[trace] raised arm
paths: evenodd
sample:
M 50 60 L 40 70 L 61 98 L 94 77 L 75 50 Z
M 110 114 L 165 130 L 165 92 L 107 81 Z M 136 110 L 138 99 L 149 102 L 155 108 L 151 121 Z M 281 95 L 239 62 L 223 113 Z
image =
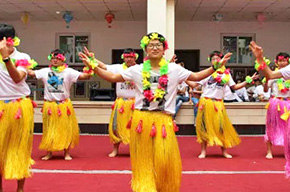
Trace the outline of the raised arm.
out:
M 26 77 L 26 73 L 23 71 L 21 71 L 17 70 L 16 66 L 12 63 L 11 59 L 10 59 L 5 62 L 4 62 L 6 66 L 8 72 L 10 76 L 15 83 L 19 83 L 20 82 Z M 2 41 L 0 43 L 0 54 L 2 55 L 2 59 L 8 59 L 10 54 L 9 51 L 9 49 L 7 45 L 6 37 L 4 37 Z
M 249 46 L 256 58 L 258 63 L 260 64 L 264 63 L 263 56 L 264 58 L 263 54 L 263 51 L 262 47 L 258 46 L 254 41 L 252 41 Z M 272 71 L 265 63 L 265 68 L 261 70 L 264 72 L 264 73 L 267 79 L 274 79 L 281 78 L 282 76 L 281 72 L 279 70 L 277 71 Z
M 107 70 L 107 68 L 106 64 L 105 64 L 101 61 L 95 58 L 94 53 L 90 52 L 87 48 L 88 47 L 84 47 L 83 49 L 83 53 L 91 59 L 95 59 L 98 64 L 98 67 L 103 68 L 101 69 Z
M 215 72 L 215 66 L 212 66 L 208 68 L 199 72 L 192 72 L 190 76 L 189 76 L 187 80 L 192 81 L 199 81 L 207 77 L 213 73 Z M 232 54 L 233 53 L 227 53 L 222 59 L 220 62 L 220 67 L 223 67 L 227 62 L 230 58 Z
M 232 86 L 231 85 L 231 89 L 237 90 L 242 88 L 246 86 L 249 82 L 245 81 L 242 82 L 237 84 L 236 84 Z M 250 79 L 251 77 L 251 81 L 252 81 L 259 78 L 259 75 L 256 73 L 254 73 L 253 76 L 249 77 Z
M 125 81 L 121 74 L 115 74 L 101 68 L 97 65 L 95 66 L 91 66 L 90 61 L 90 60 L 87 55 L 81 52 L 80 51 L 79 56 L 80 58 L 84 64 L 88 67 L 93 69 L 95 74 L 96 74 L 103 79 L 110 82 L 123 82 Z

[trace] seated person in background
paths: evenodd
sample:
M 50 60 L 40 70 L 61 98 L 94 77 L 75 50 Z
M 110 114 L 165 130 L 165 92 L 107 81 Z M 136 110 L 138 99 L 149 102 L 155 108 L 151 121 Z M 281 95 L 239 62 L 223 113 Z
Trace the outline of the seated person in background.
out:
M 244 102 L 249 102 L 249 97 L 247 91 L 248 90 L 244 87 L 235 91 L 237 96 Z M 239 78 L 239 80 L 237 80 L 237 83 L 241 83 L 242 82 Z
M 270 87 L 268 91 L 269 92 L 264 92 L 264 87 L 260 82 L 259 85 L 255 88 L 253 96 L 253 99 L 254 97 L 256 102 L 262 101 L 260 102 L 268 101 L 270 97 L 270 92 L 271 94 Z
M 198 87 L 192 88 L 190 86 L 189 93 L 189 98 L 192 98 L 189 101 L 189 103 L 194 105 L 194 126 L 195 124 L 196 118 L 198 110 L 198 105 L 199 99 L 202 93 L 202 86 L 200 85 L 196 86 Z
M 236 90 L 232 90 L 229 86 L 226 86 L 225 91 L 224 98 L 224 102 L 228 102 L 226 103 L 233 102 L 243 102 L 238 96 L 235 91 Z
M 254 97 L 255 90 L 257 86 L 261 84 L 260 80 L 258 78 L 256 81 L 255 79 L 255 84 L 252 86 L 248 88 L 247 87 L 247 91 L 249 98 L 249 99 L 251 102 L 255 102 L 256 100 Z
M 176 106 L 175 114 L 173 115 L 174 121 L 175 119 L 177 114 L 183 102 L 187 102 L 189 101 L 188 86 L 185 82 L 183 82 L 179 84 L 177 89 Z M 183 67 L 184 67 L 184 63 L 182 62 L 178 63 L 177 64 L 179 65 Z

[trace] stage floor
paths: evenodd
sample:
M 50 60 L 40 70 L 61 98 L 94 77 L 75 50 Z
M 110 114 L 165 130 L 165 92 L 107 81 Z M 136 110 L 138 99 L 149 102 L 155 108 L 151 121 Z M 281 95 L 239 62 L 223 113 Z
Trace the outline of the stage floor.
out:
M 265 192 L 280 191 L 290 191 L 290 181 L 284 178 L 284 167 L 285 161 L 283 153 L 283 147 L 273 147 L 274 159 L 270 160 L 265 159 L 266 147 L 262 136 L 241 136 L 242 142 L 239 146 L 227 151 L 233 155 L 233 159 L 226 159 L 221 156 L 221 152 L 219 147 L 212 147 L 208 148 L 208 157 L 205 159 L 197 159 L 201 147 L 196 142 L 196 137 L 190 136 L 179 136 L 178 140 L 182 158 L 183 168 L 182 182 L 180 192 L 190 192 L 194 191 L 205 192 L 213 191 L 218 192 L 230 192 L 261 191 Z M 113 158 L 106 157 L 112 148 L 107 135 L 81 135 L 79 146 L 70 152 L 74 159 L 70 161 L 63 160 L 63 152 L 57 152 L 55 157 L 48 161 L 42 161 L 41 158 L 45 153 L 44 151 L 39 151 L 38 146 L 42 135 L 35 135 L 34 140 L 33 159 L 37 162 L 32 166 L 34 174 L 32 178 L 27 179 L 25 187 L 25 191 L 30 192 L 66 192 L 70 191 L 79 192 L 93 192 L 97 191 L 108 192 L 124 192 L 131 191 L 130 186 L 131 171 L 129 153 L 129 146 L 120 146 L 120 156 Z M 16 191 L 16 181 L 3 181 L 4 188 L 4 192 Z

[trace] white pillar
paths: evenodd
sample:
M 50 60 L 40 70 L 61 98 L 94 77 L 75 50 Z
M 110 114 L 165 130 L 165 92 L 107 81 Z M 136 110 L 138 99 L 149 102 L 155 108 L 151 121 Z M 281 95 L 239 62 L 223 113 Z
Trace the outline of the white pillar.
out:
M 166 51 L 166 56 L 165 54 L 166 59 L 170 59 L 173 56 L 174 52 L 174 43 L 175 37 L 174 39 L 175 32 L 174 34 L 175 26 L 175 0 L 147 0 L 147 33 L 156 32 L 157 32 L 165 36 L 166 39 L 168 40 L 169 50 Z
M 166 31 L 166 37 L 168 41 L 168 44 L 169 48 L 166 52 L 165 57 L 167 59 L 172 59 L 170 58 L 174 55 L 175 45 L 175 0 L 167 0 L 167 19 L 166 24 L 167 22 Z

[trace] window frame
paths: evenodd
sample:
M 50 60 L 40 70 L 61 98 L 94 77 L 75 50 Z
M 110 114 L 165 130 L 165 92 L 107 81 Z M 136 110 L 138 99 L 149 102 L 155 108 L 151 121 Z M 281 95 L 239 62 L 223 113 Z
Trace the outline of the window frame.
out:
M 254 33 L 221 33 L 220 36 L 220 45 L 222 52 L 224 51 L 224 47 L 223 43 L 224 41 L 224 37 L 236 37 L 237 39 L 236 53 L 237 55 L 237 62 L 235 63 L 228 63 L 227 66 L 243 67 L 244 66 L 254 66 L 254 61 L 255 59 L 253 55 L 252 54 L 251 62 L 249 63 L 240 63 L 238 62 L 239 50 L 238 43 L 239 37 L 251 37 L 252 39 L 252 41 L 256 41 L 256 34 Z

